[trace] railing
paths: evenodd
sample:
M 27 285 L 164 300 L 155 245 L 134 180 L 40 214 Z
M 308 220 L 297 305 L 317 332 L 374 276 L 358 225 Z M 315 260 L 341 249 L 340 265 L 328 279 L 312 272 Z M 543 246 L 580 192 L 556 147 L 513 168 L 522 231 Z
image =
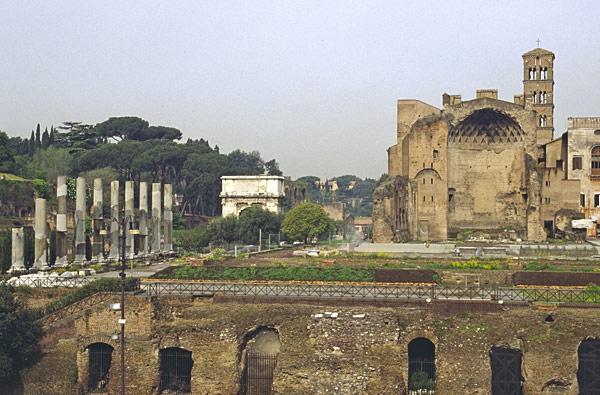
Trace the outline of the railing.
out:
M 465 288 L 434 286 L 406 286 L 371 284 L 308 284 L 286 283 L 236 282 L 221 282 L 178 280 L 163 280 L 143 279 L 140 285 L 141 289 L 149 296 L 174 295 L 187 295 L 208 296 L 214 295 L 292 298 L 330 299 L 397 300 L 422 301 L 429 302 L 433 300 L 476 301 L 519 302 L 535 302 L 589 304 L 600 304 L 600 291 L 571 288 L 567 289 L 502 287 L 490 288 Z
M 93 294 L 88 297 L 68 305 L 60 309 L 49 314 L 41 319 L 42 326 L 47 329 L 55 323 L 64 319 L 74 314 L 90 308 L 94 306 L 107 301 L 116 296 L 116 295 L 112 293 L 98 292 L 100 293 Z

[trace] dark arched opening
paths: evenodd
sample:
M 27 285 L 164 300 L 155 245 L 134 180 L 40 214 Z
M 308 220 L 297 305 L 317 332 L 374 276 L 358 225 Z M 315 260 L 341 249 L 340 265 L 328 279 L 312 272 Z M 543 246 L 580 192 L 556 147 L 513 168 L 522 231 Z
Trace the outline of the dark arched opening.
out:
M 170 394 L 174 391 L 178 394 L 187 394 L 191 393 L 191 372 L 193 364 L 192 352 L 181 348 L 172 347 L 163 349 L 159 351 L 160 369 L 160 392 Z
M 420 393 L 426 394 L 429 392 L 422 392 L 426 390 L 433 392 L 435 385 L 436 372 L 435 359 L 435 345 L 429 339 L 423 338 L 417 338 L 408 343 L 409 371 L 408 375 L 409 379 L 409 391 L 421 391 Z
M 113 347 L 105 343 L 93 343 L 87 347 L 88 355 L 88 392 L 92 393 L 97 392 L 106 392 L 108 387 L 109 377 L 112 358 Z
M 243 364 L 239 395 L 271 395 L 274 377 L 274 372 L 277 361 L 277 356 L 280 350 L 280 345 L 279 336 L 276 330 L 272 328 L 263 327 L 258 329 L 252 333 L 244 340 L 245 344 L 242 352 Z
M 521 374 L 522 358 L 522 351 L 505 347 L 492 347 L 490 352 L 492 375 L 492 395 L 522 395 L 522 378 Z
M 587 339 L 582 341 L 578 349 L 578 369 L 577 376 L 579 387 L 579 393 L 582 395 L 596 395 L 600 394 L 600 339 Z

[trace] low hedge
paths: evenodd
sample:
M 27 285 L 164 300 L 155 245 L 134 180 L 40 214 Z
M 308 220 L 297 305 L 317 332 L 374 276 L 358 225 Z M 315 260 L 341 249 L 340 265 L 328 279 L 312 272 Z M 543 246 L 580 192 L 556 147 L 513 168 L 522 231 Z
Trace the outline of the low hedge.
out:
M 514 285 L 554 286 L 586 286 L 590 284 L 600 285 L 600 273 L 576 272 L 517 272 L 512 274 L 512 280 Z
M 431 270 L 378 269 L 374 268 L 363 268 L 340 265 L 336 265 L 328 267 L 308 266 L 299 266 L 243 267 L 224 267 L 220 266 L 194 267 L 189 266 L 173 268 L 168 271 L 161 272 L 153 276 L 154 278 L 175 279 L 229 280 L 246 281 L 258 280 L 267 281 L 337 281 L 360 282 L 411 282 L 416 283 L 429 282 L 433 283 L 435 272 Z

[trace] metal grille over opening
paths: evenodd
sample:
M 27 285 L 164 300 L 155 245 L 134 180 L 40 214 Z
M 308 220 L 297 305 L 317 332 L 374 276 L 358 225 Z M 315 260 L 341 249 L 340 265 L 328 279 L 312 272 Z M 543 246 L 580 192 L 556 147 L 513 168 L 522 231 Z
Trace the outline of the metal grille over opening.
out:
M 281 346 L 278 333 L 273 327 L 259 327 L 246 334 L 241 346 L 242 348 L 241 361 L 243 365 L 238 395 L 271 395 L 278 354 Z
M 246 355 L 246 365 L 243 380 L 244 381 L 243 386 L 245 389 L 245 395 L 269 395 L 272 393 L 273 373 L 276 366 L 277 354 L 262 353 L 254 351 L 249 351 Z
M 522 395 L 522 378 L 521 374 L 522 354 L 520 350 L 513 349 L 506 347 L 492 347 L 490 352 L 492 373 L 492 395 Z
M 600 394 L 600 339 L 588 339 L 583 341 L 582 341 L 578 349 L 578 369 L 577 376 L 579 387 L 579 393 L 582 395 L 596 395 Z
M 409 371 L 408 375 L 409 379 L 409 395 L 433 395 L 435 387 L 436 368 L 435 363 L 435 345 L 429 340 L 425 338 L 416 338 L 410 342 L 408 346 L 409 366 Z
M 173 347 L 164 349 L 159 351 L 160 367 L 160 394 L 191 394 L 191 372 L 193 364 L 192 352 L 181 348 Z
M 107 392 L 109 379 L 109 375 L 112 358 L 113 347 L 105 343 L 93 343 L 87 347 L 88 353 L 88 393 L 103 393 Z

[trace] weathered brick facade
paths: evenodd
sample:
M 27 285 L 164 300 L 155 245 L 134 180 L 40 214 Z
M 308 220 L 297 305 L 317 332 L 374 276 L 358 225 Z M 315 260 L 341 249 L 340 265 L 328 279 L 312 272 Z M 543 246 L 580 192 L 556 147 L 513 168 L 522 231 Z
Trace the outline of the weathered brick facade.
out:
M 402 394 L 408 382 L 408 345 L 414 338 L 425 337 L 435 344 L 436 394 L 491 394 L 490 348 L 496 345 L 506 345 L 523 352 L 522 375 L 524 379 L 524 394 L 577 394 L 578 346 L 586 337 L 600 337 L 600 309 L 507 306 L 496 304 L 463 304 L 424 303 L 392 307 L 286 304 L 267 304 L 231 302 L 217 303 L 211 299 L 127 297 L 126 377 L 128 394 L 157 394 L 159 382 L 159 350 L 169 347 L 180 347 L 192 352 L 192 394 L 237 394 L 243 367 L 242 354 L 250 336 L 260 326 L 277 332 L 281 344 L 274 374 L 274 394 Z M 25 376 L 24 393 L 82 393 L 87 385 L 87 347 L 97 341 L 114 346 L 109 378 L 109 394 L 118 393 L 119 373 L 119 345 L 110 337 L 118 331 L 118 314 L 110 311 L 106 302 L 69 323 L 64 323 L 54 344 L 46 346 L 46 356 Z M 337 312 L 338 318 L 318 317 L 325 312 Z M 65 361 L 55 368 L 49 361 Z

